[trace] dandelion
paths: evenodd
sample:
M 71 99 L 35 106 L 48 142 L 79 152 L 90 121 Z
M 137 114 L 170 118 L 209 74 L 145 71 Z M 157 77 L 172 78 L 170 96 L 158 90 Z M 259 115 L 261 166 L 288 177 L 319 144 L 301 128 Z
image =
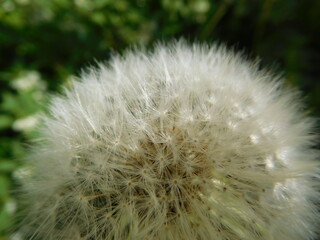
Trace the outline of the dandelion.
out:
M 128 52 L 122 57 L 115 55 L 107 66 L 103 64 L 82 74 L 79 81 L 74 82 L 73 90 L 66 90 L 64 95 L 53 98 L 49 116 L 45 117 L 41 141 L 30 158 L 33 168 L 23 187 L 29 214 L 20 231 L 27 239 L 66 240 L 145 240 L 149 239 L 162 240 L 228 240 L 249 239 L 292 240 L 311 239 L 316 233 L 318 213 L 314 203 L 319 196 L 316 190 L 320 164 L 316 160 L 317 153 L 312 148 L 314 144 L 313 122 L 304 116 L 296 93 L 284 90 L 280 80 L 239 55 L 217 46 L 191 45 L 181 42 L 168 45 L 158 45 L 153 52 L 138 50 Z
M 27 91 L 35 88 L 37 85 L 42 88 L 45 88 L 44 83 L 45 82 L 41 82 L 41 77 L 38 71 L 25 71 L 23 72 L 22 72 L 20 77 L 16 79 L 12 82 L 12 87 L 18 90 L 22 90 Z
M 35 115 L 30 115 L 26 117 L 19 119 L 15 120 L 12 125 L 12 129 L 16 130 L 17 131 L 32 131 L 37 126 L 39 119 L 39 115 L 37 114 L 33 114 Z

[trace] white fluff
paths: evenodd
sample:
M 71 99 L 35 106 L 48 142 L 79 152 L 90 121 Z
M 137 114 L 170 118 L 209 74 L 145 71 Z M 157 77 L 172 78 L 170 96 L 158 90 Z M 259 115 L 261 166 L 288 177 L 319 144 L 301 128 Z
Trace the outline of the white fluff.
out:
M 315 235 L 318 213 L 314 202 L 319 196 L 316 190 L 319 174 L 319 164 L 316 160 L 316 152 L 312 149 L 315 139 L 312 129 L 313 121 L 304 117 L 299 102 L 299 95 L 282 89 L 281 82 L 269 72 L 259 70 L 257 65 L 249 62 L 239 55 L 217 46 L 189 45 L 180 41 L 169 45 L 158 45 L 153 52 L 136 50 L 127 52 L 123 57 L 114 56 L 108 65 L 101 64 L 98 69 L 92 69 L 81 75 L 80 80 L 74 83 L 74 88 L 65 92 L 65 96 L 57 96 L 52 100 L 51 115 L 45 118 L 45 126 L 42 130 L 43 141 L 35 149 L 31 159 L 34 169 L 32 177 L 25 180 L 26 202 L 30 204 L 29 214 L 22 229 L 27 239 L 66 240 L 150 240 L 239 240 L 293 240 L 310 239 Z

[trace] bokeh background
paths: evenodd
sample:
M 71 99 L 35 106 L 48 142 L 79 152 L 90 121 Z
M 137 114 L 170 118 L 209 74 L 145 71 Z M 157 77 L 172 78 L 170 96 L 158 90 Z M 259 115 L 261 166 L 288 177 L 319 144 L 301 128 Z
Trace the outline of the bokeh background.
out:
M 305 97 L 305 103 L 310 115 L 316 117 L 320 117 L 320 1 L 316 0 L 0 0 L 0 240 L 19 240 L 19 234 L 9 237 L 5 230 L 13 225 L 13 215 L 18 206 L 14 191 L 19 183 L 19 176 L 25 172 L 21 162 L 36 135 L 35 128 L 39 122 L 39 116 L 47 108 L 49 96 L 69 86 L 74 78 L 80 73 L 82 68 L 96 65 L 97 61 L 106 61 L 115 52 L 122 52 L 132 44 L 142 44 L 149 47 L 158 40 L 166 41 L 182 37 L 191 41 L 222 42 L 231 47 L 245 52 L 253 59 L 260 57 L 262 66 L 270 67 L 286 79 L 286 85 L 299 88 Z

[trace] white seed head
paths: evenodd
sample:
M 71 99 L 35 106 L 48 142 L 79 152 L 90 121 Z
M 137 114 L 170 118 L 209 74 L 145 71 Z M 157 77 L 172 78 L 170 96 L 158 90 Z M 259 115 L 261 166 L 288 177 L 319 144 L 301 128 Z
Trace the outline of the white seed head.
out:
M 27 239 L 66 240 L 145 240 L 149 239 L 162 240 L 236 240 L 240 239 L 257 240 L 292 240 L 311 239 L 316 233 L 318 215 L 315 202 L 319 196 L 318 191 L 319 164 L 316 160 L 317 153 L 312 149 L 315 139 L 312 121 L 304 117 L 297 99 L 297 94 L 283 90 L 281 83 L 277 78 L 238 55 L 216 46 L 190 45 L 180 42 L 169 45 L 158 45 L 153 52 L 135 50 L 126 53 L 123 57 L 114 56 L 108 65 L 101 65 L 82 74 L 80 81 L 76 81 L 72 90 L 66 90 L 65 95 L 53 98 L 50 110 L 52 114 L 45 118 L 45 126 L 42 130 L 43 141 L 34 150 L 31 160 L 34 168 L 24 185 L 29 213 L 22 230 Z

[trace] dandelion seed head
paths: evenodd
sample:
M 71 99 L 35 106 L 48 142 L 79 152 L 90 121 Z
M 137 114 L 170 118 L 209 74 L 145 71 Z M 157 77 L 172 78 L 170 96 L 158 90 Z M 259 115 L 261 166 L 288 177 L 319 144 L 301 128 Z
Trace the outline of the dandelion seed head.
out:
M 313 200 L 317 198 L 314 178 L 319 176 L 319 167 L 315 154 L 310 149 L 315 138 L 310 132 L 313 124 L 299 112 L 293 93 L 286 92 L 272 74 L 262 71 L 239 55 L 227 51 L 224 47 L 193 45 L 178 42 L 169 46 L 159 45 L 153 52 L 131 51 L 121 57 L 114 57 L 108 65 L 101 65 L 82 74 L 79 81 L 74 83 L 74 88 L 53 99 L 50 109 L 51 115 L 44 119 L 45 126 L 41 131 L 44 141 L 36 147 L 31 158 L 34 166 L 33 177 L 29 177 L 24 184 L 27 202 L 32 203 L 23 229 L 28 239 L 84 239 L 88 240 L 121 239 L 157 239 L 161 240 L 204 239 L 234 240 L 239 239 L 271 239 L 278 240 L 311 239 L 315 234 L 317 214 Z

